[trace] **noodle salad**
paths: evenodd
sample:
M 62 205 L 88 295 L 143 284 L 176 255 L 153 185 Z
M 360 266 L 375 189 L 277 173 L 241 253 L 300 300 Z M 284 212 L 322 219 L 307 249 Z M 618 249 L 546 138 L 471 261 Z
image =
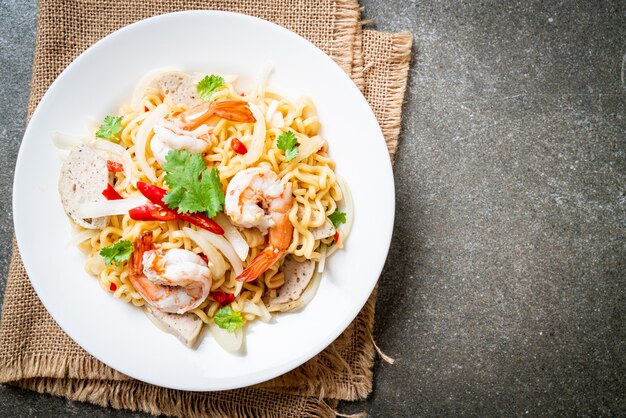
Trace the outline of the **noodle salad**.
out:
M 55 133 L 52 139 L 64 158 L 59 181 L 59 193 L 64 210 L 76 228 L 71 242 L 86 253 L 85 271 L 96 277 L 101 287 L 116 298 L 142 308 L 155 324 L 193 348 L 205 327 L 224 349 L 235 352 L 243 343 L 245 324 L 257 320 L 268 322 L 275 313 L 301 309 L 315 296 L 327 258 L 344 245 L 353 219 L 352 203 L 348 186 L 335 174 L 335 164 L 328 154 L 329 144 L 320 134 L 321 125 L 310 97 L 303 97 L 294 102 L 267 88 L 268 70 L 257 83 L 242 92 L 235 87 L 236 77 L 157 70 L 144 76 L 135 89 L 129 103 L 122 106 L 118 113 L 95 123 L 89 135 L 77 136 Z

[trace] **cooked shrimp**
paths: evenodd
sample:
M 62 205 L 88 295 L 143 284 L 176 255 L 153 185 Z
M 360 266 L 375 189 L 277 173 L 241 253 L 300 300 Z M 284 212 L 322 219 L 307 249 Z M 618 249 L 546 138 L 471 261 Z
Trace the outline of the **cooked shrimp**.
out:
M 161 165 L 165 162 L 165 158 L 169 151 L 175 149 L 188 151 L 192 153 L 202 153 L 208 148 L 207 135 L 209 129 L 204 123 L 214 116 L 225 119 L 238 122 L 256 122 L 254 117 L 246 102 L 242 101 L 220 101 L 218 102 L 206 102 L 189 109 L 185 112 L 173 114 L 154 126 L 154 135 L 150 143 L 150 147 L 155 158 Z
M 233 177 L 228 186 L 225 201 L 225 210 L 235 224 L 247 228 L 257 227 L 264 235 L 269 231 L 269 244 L 246 268 L 237 278 L 238 281 L 253 281 L 280 259 L 291 243 L 293 228 L 288 216 L 293 203 L 291 184 L 279 180 L 278 176 L 269 167 L 255 167 L 240 171 Z
M 178 134 L 172 129 L 159 125 L 154 125 L 154 135 L 150 143 L 150 147 L 155 158 L 159 164 L 163 165 L 166 159 L 165 158 L 169 151 L 173 149 L 182 150 L 186 150 L 192 153 L 200 153 L 206 150 L 210 144 L 205 140 L 198 137 L 204 134 L 205 130 L 198 132 L 200 129 L 183 134 Z
M 206 102 L 192 108 L 175 116 L 183 129 L 188 130 L 194 130 L 214 116 L 225 119 L 237 122 L 243 122 L 252 123 L 256 121 L 246 101 L 216 101 L 214 102 Z
M 211 274 L 207 265 L 200 256 L 190 251 L 181 249 L 171 249 L 164 252 L 152 246 L 152 232 L 145 232 L 134 241 L 130 265 L 130 280 L 134 288 L 141 294 L 148 304 L 163 312 L 182 314 L 199 306 L 209 295 L 211 284 Z

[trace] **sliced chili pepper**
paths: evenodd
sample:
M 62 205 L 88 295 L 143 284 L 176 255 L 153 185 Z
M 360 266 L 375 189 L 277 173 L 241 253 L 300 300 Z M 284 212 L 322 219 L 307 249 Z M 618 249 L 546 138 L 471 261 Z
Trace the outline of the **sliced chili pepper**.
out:
M 229 294 L 221 291 L 212 291 L 214 292 L 210 292 L 210 296 L 217 302 L 221 305 L 223 306 L 229 304 L 233 301 L 234 301 L 235 297 L 233 294 Z
M 208 262 L 208 257 L 204 254 L 202 253 L 197 254 L 201 257 L 204 262 L 208 264 L 209 260 Z
M 224 231 L 218 224 L 204 214 L 198 213 L 189 214 L 177 213 L 178 218 L 200 227 L 218 235 L 223 235 Z M 157 186 L 152 185 L 139 181 L 137 183 L 137 189 L 147 198 L 154 203 L 162 206 L 166 209 L 167 205 L 163 201 L 167 191 Z
M 111 289 L 109 290 L 113 292 L 117 289 L 117 285 L 115 283 L 111 282 L 109 288 Z
M 138 221 L 168 221 L 180 219 L 177 213 L 168 208 L 165 208 L 159 205 L 152 203 L 148 203 L 146 204 L 129 210 L 129 215 L 131 219 Z
M 231 146 L 234 151 L 239 154 L 242 155 L 246 154 L 248 151 L 245 145 L 238 139 L 234 137 L 231 141 Z
M 123 172 L 124 168 L 122 164 L 114 161 L 108 160 L 107 161 L 107 168 L 109 173 L 119 172 Z
M 339 240 L 339 231 L 336 231 L 335 235 L 334 233 L 334 244 L 337 244 Z
M 102 191 L 102 195 L 108 200 L 119 200 L 124 198 L 115 190 L 111 184 L 108 184 L 106 189 Z

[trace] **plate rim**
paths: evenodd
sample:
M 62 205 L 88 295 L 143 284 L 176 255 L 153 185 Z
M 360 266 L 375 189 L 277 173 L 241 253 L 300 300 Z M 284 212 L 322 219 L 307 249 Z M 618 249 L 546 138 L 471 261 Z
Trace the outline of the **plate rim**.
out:
M 379 280 L 389 253 L 395 219 L 395 182 L 390 158 L 386 158 L 385 171 L 389 174 L 391 199 L 385 205 L 390 207 L 391 217 L 387 221 L 386 236 L 380 247 L 385 252 L 385 256 L 377 266 L 371 266 L 377 279 L 372 281 L 364 301 L 359 303 L 344 316 L 332 330 L 323 335 L 317 348 L 309 349 L 293 360 L 270 369 L 260 371 L 246 376 L 245 384 L 231 384 L 215 385 L 209 388 L 195 386 L 165 385 L 135 374 L 126 370 L 121 370 L 94 354 L 81 343 L 82 338 L 69 332 L 63 324 L 64 320 L 59 320 L 58 312 L 51 312 L 45 302 L 46 296 L 41 294 L 35 281 L 31 279 L 33 266 L 29 267 L 22 256 L 21 258 L 29 280 L 43 306 L 57 324 L 70 339 L 95 358 L 113 369 L 138 380 L 157 386 L 179 390 L 205 392 L 242 388 L 264 382 L 286 373 L 303 364 L 327 348 L 346 330 L 366 305 Z M 15 167 L 12 195 L 13 222 L 17 245 L 20 252 L 29 246 L 20 236 L 23 221 L 18 208 L 20 198 L 17 185 L 21 177 L 25 175 L 22 167 L 26 164 L 23 143 L 30 135 L 33 120 L 37 120 L 38 116 L 48 97 L 70 70 L 88 57 L 94 49 L 99 48 L 114 39 L 145 25 L 149 25 L 155 21 L 170 19 L 187 15 L 224 16 L 251 21 L 254 25 L 264 25 L 281 32 L 281 36 L 289 36 L 297 38 L 299 42 L 303 41 L 316 52 L 319 57 L 328 61 L 340 74 L 365 105 L 378 128 L 377 135 L 385 145 L 384 135 L 373 111 L 362 93 L 342 68 L 328 55 L 307 39 L 284 27 L 269 21 L 257 17 L 235 12 L 211 10 L 187 10 L 153 16 L 129 24 L 105 36 L 87 48 L 68 64 L 50 85 L 40 100 L 32 114 L 21 141 Z

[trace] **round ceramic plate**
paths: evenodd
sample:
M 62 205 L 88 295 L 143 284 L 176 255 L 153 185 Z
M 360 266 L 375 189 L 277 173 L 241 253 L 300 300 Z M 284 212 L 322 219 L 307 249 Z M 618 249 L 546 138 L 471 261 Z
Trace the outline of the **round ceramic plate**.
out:
M 351 80 L 327 55 L 303 38 L 275 24 L 245 15 L 211 11 L 193 11 L 158 16 L 128 26 L 106 37 L 88 49 L 64 70 L 41 100 L 26 131 L 18 157 L 14 185 L 14 219 L 19 249 L 32 284 L 43 304 L 65 332 L 89 353 L 111 367 L 134 378 L 160 386 L 184 390 L 207 391 L 237 388 L 259 383 L 289 371 L 310 359 L 326 347 L 350 324 L 367 300 L 377 281 L 388 253 L 394 218 L 394 187 L 392 169 L 382 134 L 371 109 Z M 56 131 L 77 134 L 86 133 L 85 122 L 117 112 L 121 104 L 129 100 L 134 87 L 144 74 L 156 68 L 173 67 L 188 71 L 240 75 L 236 86 L 247 86 L 255 80 L 261 68 L 269 62 L 274 68 L 269 87 L 294 99 L 302 95 L 309 95 L 315 104 L 338 171 L 351 187 L 355 210 L 354 224 L 345 248 L 330 258 L 316 296 L 306 308 L 296 313 L 275 315 L 271 324 L 257 322 L 245 326 L 246 341 L 241 353 L 233 354 L 222 350 L 207 332 L 196 350 L 187 348 L 174 337 L 157 329 L 139 309 L 117 300 L 99 287 L 98 282 L 84 271 L 85 255 L 68 244 L 72 230 L 56 191 L 61 161 L 52 145 L 51 134 Z

